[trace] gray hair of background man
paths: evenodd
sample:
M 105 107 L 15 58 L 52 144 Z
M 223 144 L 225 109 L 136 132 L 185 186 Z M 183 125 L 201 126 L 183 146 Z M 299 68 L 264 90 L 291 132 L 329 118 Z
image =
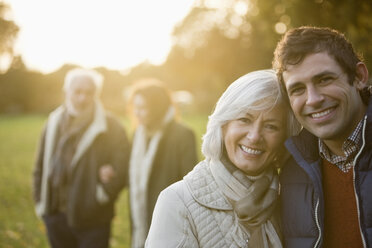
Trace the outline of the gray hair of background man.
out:
M 79 68 L 75 68 L 68 71 L 65 77 L 63 88 L 64 92 L 67 92 L 70 88 L 71 84 L 73 83 L 76 78 L 82 77 L 86 77 L 91 79 L 94 84 L 96 88 L 96 94 L 94 95 L 98 96 L 101 92 L 104 79 L 103 75 L 98 72 L 94 70 L 88 69 Z
M 214 112 L 209 117 L 206 133 L 203 137 L 202 152 L 207 160 L 217 160 L 222 157 L 223 149 L 223 136 L 222 127 L 230 121 L 236 119 L 250 111 L 267 111 L 273 108 L 280 103 L 284 103 L 288 107 L 287 124 L 287 137 L 297 134 L 301 128 L 300 124 L 296 120 L 290 108 L 287 97 L 281 88 L 274 70 L 261 70 L 249 73 L 241 77 L 232 83 L 221 96 L 216 105 Z

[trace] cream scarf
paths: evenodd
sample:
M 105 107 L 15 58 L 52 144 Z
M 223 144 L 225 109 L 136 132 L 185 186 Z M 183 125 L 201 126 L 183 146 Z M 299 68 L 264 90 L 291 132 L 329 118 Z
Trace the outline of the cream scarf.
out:
M 129 171 L 130 181 L 130 202 L 132 222 L 132 248 L 143 248 L 144 246 L 149 228 L 148 223 L 147 208 L 147 191 L 148 183 L 152 168 L 153 163 L 158 147 L 160 141 L 163 135 L 163 130 L 158 130 L 150 139 L 147 146 L 147 135 L 145 127 L 141 125 L 139 125 L 135 132 L 132 148 Z M 163 121 L 163 127 L 173 119 L 174 115 L 174 109 L 170 107 Z
M 244 233 L 237 227 L 234 231 L 239 236 L 244 236 L 249 247 L 272 248 L 282 248 L 280 237 L 280 232 L 276 220 L 273 215 L 277 200 L 279 187 L 278 176 L 274 173 L 274 169 L 270 169 L 255 177 L 249 177 L 229 162 L 225 160 L 223 162 L 219 161 L 212 161 L 210 164 L 211 171 L 219 187 L 232 203 L 236 217 L 237 225 L 243 227 Z

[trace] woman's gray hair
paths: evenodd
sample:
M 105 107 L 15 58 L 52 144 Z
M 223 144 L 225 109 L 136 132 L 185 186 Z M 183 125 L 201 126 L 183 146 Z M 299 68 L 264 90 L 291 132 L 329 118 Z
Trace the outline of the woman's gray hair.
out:
M 103 75 L 98 72 L 94 70 L 88 69 L 79 68 L 75 68 L 68 71 L 65 77 L 63 88 L 66 93 L 69 90 L 74 79 L 81 77 L 85 77 L 91 79 L 91 80 L 94 84 L 96 88 L 96 95 L 97 97 L 100 93 L 102 88 L 104 78 Z
M 281 103 L 285 103 L 288 109 L 287 120 L 287 137 L 297 134 L 300 129 L 300 125 L 296 120 L 288 103 L 287 96 L 282 90 L 274 70 L 259 70 L 247 74 L 234 81 L 226 90 L 219 99 L 215 107 L 214 111 L 209 117 L 206 132 L 203 137 L 202 152 L 207 160 L 217 160 L 221 158 L 223 151 L 223 136 L 222 127 L 230 121 L 236 119 L 250 111 L 266 111 L 271 109 Z

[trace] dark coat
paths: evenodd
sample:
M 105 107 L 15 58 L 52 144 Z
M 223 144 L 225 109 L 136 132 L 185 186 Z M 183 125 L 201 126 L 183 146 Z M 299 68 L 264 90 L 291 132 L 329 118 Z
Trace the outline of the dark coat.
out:
M 324 215 L 324 200 L 322 184 L 321 164 L 322 162 L 319 154 L 317 138 L 304 129 L 298 136 L 293 137 L 286 141 L 286 147 L 292 155 L 289 162 L 283 168 L 280 176 L 281 188 L 281 198 L 282 224 L 284 239 L 284 247 L 291 248 L 323 247 Z M 366 247 L 372 247 L 372 100 L 367 111 L 367 117 L 363 134 L 363 145 L 361 151 L 357 154 L 356 163 L 354 168 L 355 180 L 355 189 L 359 213 L 360 227 Z
M 71 180 L 69 183 L 69 192 L 67 197 L 66 216 L 70 226 L 76 228 L 85 228 L 103 224 L 110 222 L 114 215 L 114 205 L 119 193 L 126 183 L 129 159 L 130 145 L 125 131 L 120 123 L 111 115 L 104 114 L 103 117 L 105 119 L 106 129 L 95 134 L 90 141 L 86 149 L 77 161 L 71 174 Z M 47 125 L 43 133 L 33 175 L 34 197 L 36 205 L 44 204 L 43 210 L 38 213 L 42 216 L 53 214 L 50 209 L 50 197 L 42 197 L 42 185 L 45 183 L 46 195 L 53 194 L 48 177 L 43 176 L 45 168 L 44 158 L 46 147 L 46 134 L 51 125 Z M 99 179 L 98 172 L 101 165 L 109 164 L 113 166 L 115 171 L 115 176 L 109 183 L 105 184 L 101 183 Z M 102 204 L 97 201 L 96 188 L 100 183 L 109 197 L 109 202 Z
M 159 143 L 153 163 L 148 183 L 147 193 L 147 206 L 148 226 L 150 226 L 153 210 L 159 194 L 165 188 L 175 182 L 180 180 L 196 165 L 198 161 L 196 149 L 196 144 L 194 132 L 189 128 L 175 121 L 171 121 L 165 128 L 163 132 L 164 133 Z

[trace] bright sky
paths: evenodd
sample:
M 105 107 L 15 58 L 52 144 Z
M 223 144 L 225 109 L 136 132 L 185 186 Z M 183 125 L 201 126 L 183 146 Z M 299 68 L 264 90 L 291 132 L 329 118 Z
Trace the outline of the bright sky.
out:
M 103 66 L 115 70 L 125 70 L 146 60 L 154 64 L 160 64 L 164 62 L 172 44 L 171 33 L 175 24 L 183 19 L 192 7 L 194 0 L 31 0 L 5 0 L 11 7 L 14 20 L 20 28 L 15 51 L 22 56 L 24 62 L 29 69 L 36 70 L 46 73 L 52 72 L 66 63 L 76 64 L 87 67 Z

